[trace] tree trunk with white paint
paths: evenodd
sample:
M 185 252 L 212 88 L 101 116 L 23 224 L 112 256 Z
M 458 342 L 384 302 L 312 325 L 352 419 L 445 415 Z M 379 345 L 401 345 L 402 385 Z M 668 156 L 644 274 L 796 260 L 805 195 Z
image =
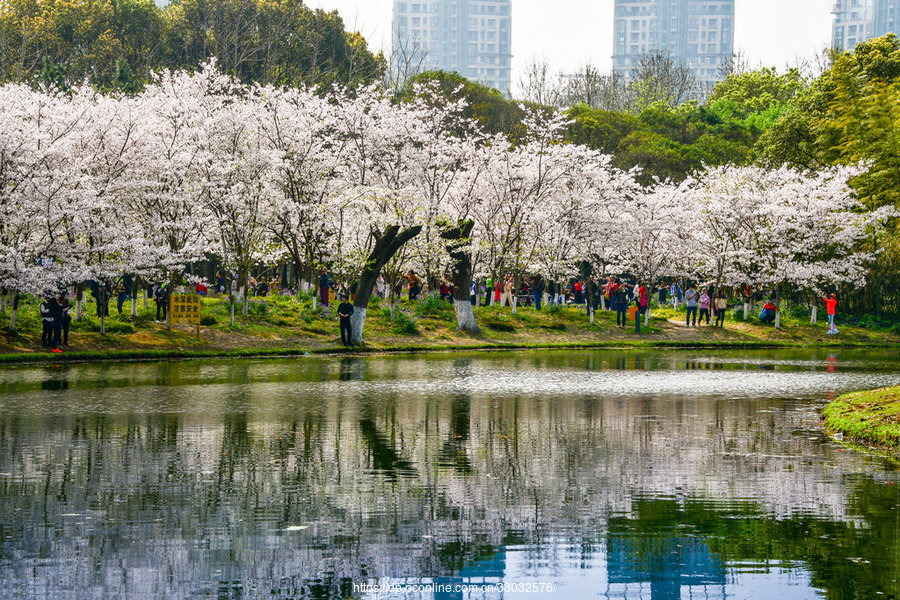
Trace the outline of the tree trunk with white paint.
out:
M 645 312 L 645 326 L 649 327 L 650 320 L 651 316 L 651 309 L 649 305 L 648 305 Z
M 363 308 L 354 306 L 350 321 L 351 321 L 351 343 L 362 343 L 362 333 L 366 317 L 367 308 Z M 354 332 L 360 332 L 357 340 L 354 335 Z
M 138 317 L 138 309 L 137 304 L 140 287 L 138 278 L 136 276 L 133 280 L 131 295 L 131 317 Z
M 453 298 L 457 321 L 457 330 L 473 333 L 481 332 L 474 317 L 473 307 L 469 299 L 469 293 L 472 283 L 472 274 L 471 253 L 469 243 L 474 221 L 461 221 L 454 227 L 444 230 L 441 234 L 441 238 L 446 241 L 445 247 L 452 260 L 451 278 L 453 286 Z M 476 291 L 476 305 L 478 302 L 478 295 Z
M 817 322 L 817 305 L 813 305 L 811 312 L 811 324 L 816 326 Z

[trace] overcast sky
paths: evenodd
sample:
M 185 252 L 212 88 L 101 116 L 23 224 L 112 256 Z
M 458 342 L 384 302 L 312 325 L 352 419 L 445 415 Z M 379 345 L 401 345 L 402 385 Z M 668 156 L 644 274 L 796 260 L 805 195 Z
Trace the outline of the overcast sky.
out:
M 543 58 L 557 71 L 570 71 L 588 60 L 605 72 L 611 69 L 613 0 L 512 0 L 512 20 L 513 80 L 517 80 L 522 67 L 536 58 Z M 799 58 L 810 57 L 830 44 L 833 0 L 736 0 L 735 49 L 744 53 L 754 67 L 759 64 L 781 68 Z M 358 30 L 366 37 L 372 51 L 389 50 L 391 25 L 392 0 L 307 0 L 308 6 L 339 11 L 348 29 Z

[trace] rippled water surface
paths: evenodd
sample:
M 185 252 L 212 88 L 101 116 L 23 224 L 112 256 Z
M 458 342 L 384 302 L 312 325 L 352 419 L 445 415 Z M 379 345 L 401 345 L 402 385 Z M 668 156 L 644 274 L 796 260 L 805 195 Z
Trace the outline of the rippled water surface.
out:
M 887 352 L 622 352 L 608 351 L 86 365 L 0 368 L 0 598 L 284 598 L 307 597 L 720 599 L 897 598 L 900 594 L 900 476 L 895 463 L 839 446 L 821 432 L 819 412 L 837 393 L 900 384 L 900 359 Z

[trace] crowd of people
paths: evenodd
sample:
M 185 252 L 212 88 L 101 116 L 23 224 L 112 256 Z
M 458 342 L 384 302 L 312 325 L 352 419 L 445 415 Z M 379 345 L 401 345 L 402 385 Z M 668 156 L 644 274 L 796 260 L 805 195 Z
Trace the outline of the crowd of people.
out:
M 654 286 L 611 275 L 604 282 L 595 278 L 571 279 L 562 284 L 536 276 L 525 278 L 518 286 L 512 276 L 495 278 L 487 277 L 471 282 L 468 296 L 472 306 L 531 307 L 539 311 L 546 305 L 582 307 L 587 311 L 610 311 L 616 313 L 616 327 L 626 328 L 629 321 L 633 321 L 636 332 L 640 333 L 642 321 L 653 302 L 657 307 L 670 306 L 677 311 L 682 306 L 685 313 L 685 327 L 695 328 L 701 325 L 724 328 L 730 301 L 725 289 L 717 289 L 715 285 L 699 286 L 678 281 L 662 282 Z M 72 304 L 65 291 L 55 293 L 47 291 L 39 312 L 43 323 L 42 346 L 61 353 L 60 346 L 68 346 Z M 264 298 L 273 294 L 294 294 L 296 290 L 283 286 L 279 277 L 248 277 L 245 286 L 238 286 L 237 278 L 217 272 L 213 284 L 199 278 L 192 286 L 199 296 L 223 296 L 242 289 L 252 296 Z M 358 282 L 340 283 L 324 267 L 312 287 L 321 305 L 327 308 L 333 298 L 341 300 L 338 307 L 342 343 L 350 345 L 350 318 L 354 312 L 352 303 Z M 126 274 L 114 281 L 92 281 L 87 285 L 95 302 L 97 317 L 109 316 L 109 302 L 115 297 L 118 313 L 122 315 L 124 303 L 132 299 L 134 279 Z M 453 302 L 454 290 L 450 278 L 441 278 L 431 290 L 427 279 L 411 271 L 398 277 L 392 297 L 419 300 L 430 294 L 437 295 L 444 301 Z M 172 287 L 167 281 L 146 286 L 146 298 L 155 300 L 156 323 L 165 323 Z M 762 323 L 773 323 L 778 309 L 773 299 L 767 299 L 745 287 L 739 294 L 745 300 L 765 300 L 757 318 Z M 834 321 L 837 303 L 835 293 L 823 298 L 829 325 L 828 334 L 838 334 Z M 379 273 L 373 289 L 375 296 L 385 299 L 388 289 L 384 276 Z M 174 292 L 185 293 L 191 288 L 185 283 Z

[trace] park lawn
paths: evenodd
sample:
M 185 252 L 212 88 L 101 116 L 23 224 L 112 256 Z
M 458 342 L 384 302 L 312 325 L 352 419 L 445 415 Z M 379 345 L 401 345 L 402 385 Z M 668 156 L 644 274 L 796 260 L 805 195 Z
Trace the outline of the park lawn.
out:
M 367 312 L 364 334 L 366 351 L 411 350 L 450 350 L 457 348 L 643 346 L 720 346 L 724 347 L 900 344 L 900 336 L 891 332 L 842 326 L 839 336 L 828 336 L 824 325 L 811 326 L 807 320 L 784 315 L 783 330 L 760 324 L 752 315 L 748 321 L 734 320 L 730 312 L 724 330 L 713 327 L 684 328 L 684 310 L 652 308 L 651 326 L 636 334 L 632 320 L 625 329 L 616 328 L 614 312 L 596 311 L 594 324 L 590 323 L 585 309 L 571 306 L 537 311 L 530 307 L 520 307 L 514 315 L 509 307 L 479 307 L 474 310 L 482 330 L 480 334 L 457 333 L 453 305 L 434 299 L 418 303 L 406 301 L 396 304 L 394 321 L 385 302 L 374 298 Z M 86 305 L 82 321 L 73 321 L 69 347 L 55 359 L 67 359 L 126 356 L 216 355 L 343 351 L 334 307 L 313 309 L 310 297 L 278 296 L 252 299 L 247 317 L 237 312 L 234 326 L 230 325 L 227 299 L 204 299 L 202 311 L 203 322 L 201 340 L 190 327 L 175 327 L 171 342 L 165 325 L 156 323 L 154 302 L 145 307 L 142 298 L 138 301 L 138 317 L 130 317 L 130 301 L 120 316 L 113 301 L 106 323 L 107 335 L 101 336 L 93 302 Z M 47 356 L 40 344 L 41 327 L 36 299 L 27 298 L 20 305 L 16 334 L 7 333 L 9 315 L 0 314 L 0 352 L 6 362 Z
M 826 428 L 831 432 L 843 434 L 845 439 L 865 446 L 888 450 L 893 454 L 900 456 L 900 386 L 875 390 L 852 393 L 840 396 L 828 405 L 823 413 Z

